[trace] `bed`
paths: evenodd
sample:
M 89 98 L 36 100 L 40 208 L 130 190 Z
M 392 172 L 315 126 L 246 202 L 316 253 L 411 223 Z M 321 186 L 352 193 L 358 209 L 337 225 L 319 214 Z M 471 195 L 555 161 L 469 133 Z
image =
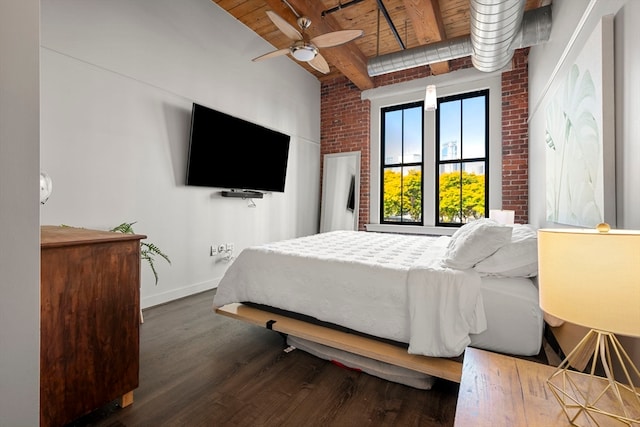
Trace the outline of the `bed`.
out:
M 313 344 L 342 351 L 428 375 L 459 381 L 460 361 L 466 347 L 471 346 L 516 356 L 535 356 L 540 352 L 544 325 L 535 279 L 537 272 L 537 248 L 536 231 L 528 225 L 502 225 L 490 219 L 481 219 L 462 226 L 451 236 L 429 236 L 350 231 L 334 231 L 250 247 L 243 250 L 220 281 L 212 304 L 217 313 L 255 323 L 300 339 L 297 346 Z

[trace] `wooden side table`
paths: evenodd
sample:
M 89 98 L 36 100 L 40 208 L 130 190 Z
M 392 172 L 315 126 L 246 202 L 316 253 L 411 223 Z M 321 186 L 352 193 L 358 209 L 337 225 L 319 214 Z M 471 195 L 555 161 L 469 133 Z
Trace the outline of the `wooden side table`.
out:
M 522 427 L 526 426 L 545 427 L 554 427 L 571 426 L 560 405 L 548 387 L 546 381 L 556 369 L 555 367 L 473 348 L 467 348 L 464 357 L 463 368 L 456 410 L 455 427 L 479 427 L 483 426 L 500 427 Z

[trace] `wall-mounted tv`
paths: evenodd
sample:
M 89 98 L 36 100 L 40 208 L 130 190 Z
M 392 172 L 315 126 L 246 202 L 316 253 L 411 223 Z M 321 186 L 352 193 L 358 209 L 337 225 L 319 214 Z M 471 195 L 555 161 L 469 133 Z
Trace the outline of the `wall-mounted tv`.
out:
M 290 136 L 282 133 L 201 105 L 193 103 L 188 158 L 186 184 L 190 186 L 200 186 L 236 190 L 249 190 L 271 192 L 284 192 L 289 150 Z

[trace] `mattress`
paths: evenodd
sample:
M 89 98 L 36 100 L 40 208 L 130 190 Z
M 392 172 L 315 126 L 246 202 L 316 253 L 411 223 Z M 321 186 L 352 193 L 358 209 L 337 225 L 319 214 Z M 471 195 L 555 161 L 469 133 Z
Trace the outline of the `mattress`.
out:
M 394 235 L 381 233 L 346 231 L 335 231 L 305 237 L 255 246 L 242 251 L 220 281 L 213 303 L 214 309 L 235 302 L 251 302 L 302 314 L 366 334 L 407 344 L 411 353 L 442 357 L 459 356 L 467 345 L 515 355 L 537 355 L 541 345 L 543 322 L 534 283 L 529 278 L 484 278 L 470 270 L 460 271 L 440 268 L 440 261 L 448 242 L 448 237 Z
M 525 356 L 535 356 L 540 352 L 544 328 L 543 314 L 539 306 L 538 290 L 532 279 L 523 277 L 501 278 L 482 277 L 481 282 L 481 289 L 487 321 L 487 329 L 479 334 L 472 334 L 470 346 L 483 349 L 507 354 Z

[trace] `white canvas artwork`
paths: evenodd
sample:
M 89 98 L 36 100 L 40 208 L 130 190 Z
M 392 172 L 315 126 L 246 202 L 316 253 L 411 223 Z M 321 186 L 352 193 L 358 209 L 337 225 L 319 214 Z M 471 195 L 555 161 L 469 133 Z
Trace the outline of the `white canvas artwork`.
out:
M 545 130 L 546 158 L 546 208 L 547 220 L 561 224 L 589 227 L 593 227 L 602 222 L 615 222 L 610 212 L 615 212 L 615 206 L 609 206 L 615 191 L 613 179 L 613 137 L 612 127 L 613 113 L 606 108 L 613 108 L 613 60 L 607 49 L 612 49 L 612 36 L 608 37 L 609 25 L 601 20 L 584 44 L 582 48 L 560 79 L 555 90 L 551 95 L 545 111 L 546 126 Z

